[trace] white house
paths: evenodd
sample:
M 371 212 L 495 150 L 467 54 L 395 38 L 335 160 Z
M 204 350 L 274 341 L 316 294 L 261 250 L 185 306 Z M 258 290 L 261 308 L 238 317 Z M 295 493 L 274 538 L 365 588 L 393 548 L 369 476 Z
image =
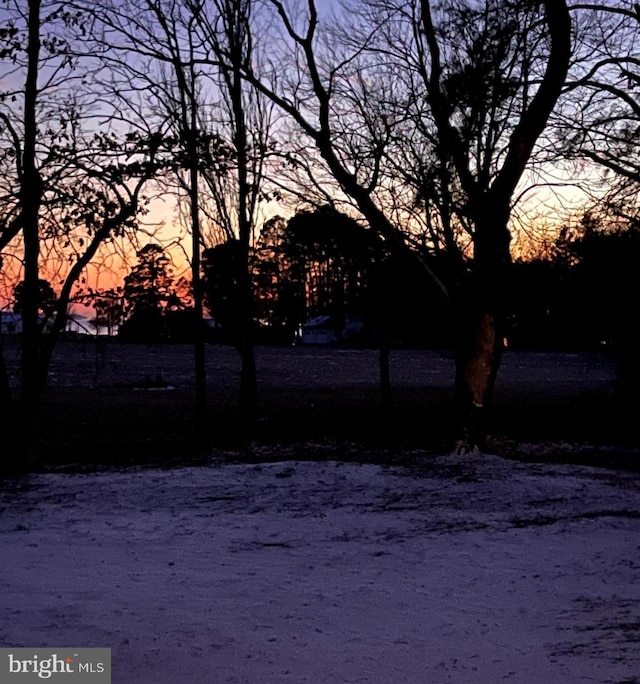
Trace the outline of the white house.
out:
M 0 311 L 0 334 L 5 335 L 20 335 L 23 331 L 23 327 L 22 314 L 9 311 Z M 84 316 L 80 314 L 71 314 L 67 322 L 66 331 L 69 332 L 87 333 L 91 332 L 89 320 Z M 44 323 L 44 316 L 40 314 L 40 323 Z
M 311 320 L 302 326 L 302 342 L 305 344 L 332 344 L 338 341 L 338 336 L 336 332 L 334 319 L 328 315 L 321 315 Z

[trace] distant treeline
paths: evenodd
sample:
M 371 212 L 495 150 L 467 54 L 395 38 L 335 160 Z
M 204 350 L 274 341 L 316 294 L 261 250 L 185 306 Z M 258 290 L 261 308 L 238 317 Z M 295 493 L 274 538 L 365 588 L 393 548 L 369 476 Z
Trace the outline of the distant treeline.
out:
M 611 228 L 587 216 L 576 234 L 571 235 L 566 231 L 562 232 L 554 247 L 553 253 L 547 258 L 513 263 L 508 296 L 509 318 L 508 337 L 512 346 L 521 348 L 589 350 L 606 349 L 625 352 L 636 344 L 637 338 L 638 297 L 640 293 L 640 231 L 636 225 Z
M 267 223 L 252 252 L 254 335 L 258 344 L 289 344 L 299 340 L 302 325 L 320 316 L 328 317 L 338 343 L 356 346 L 378 346 L 383 341 L 391 346 L 445 348 L 453 345 L 456 301 L 446 301 L 430 288 L 417 262 L 392 254 L 374 234 L 353 219 L 330 208 L 300 212 L 287 221 L 277 216 Z M 640 231 L 635 226 L 613 227 L 586 216 L 577 230 L 563 230 L 545 258 L 515 261 L 510 268 L 507 291 L 505 337 L 510 348 L 547 350 L 613 350 L 632 344 L 639 287 Z M 104 325 L 111 306 L 111 320 L 123 341 L 189 342 L 197 324 L 184 282 L 176 283 L 171 275 L 168 260 L 161 248 L 148 246 L 139 252 L 139 261 L 117 294 L 102 299 L 97 305 Z M 238 285 L 242 262 L 239 243 L 231 240 L 203 252 L 205 299 L 211 317 L 205 328 L 209 341 L 234 344 L 241 304 Z M 424 260 L 446 282 L 450 277 L 446 257 L 425 256 Z

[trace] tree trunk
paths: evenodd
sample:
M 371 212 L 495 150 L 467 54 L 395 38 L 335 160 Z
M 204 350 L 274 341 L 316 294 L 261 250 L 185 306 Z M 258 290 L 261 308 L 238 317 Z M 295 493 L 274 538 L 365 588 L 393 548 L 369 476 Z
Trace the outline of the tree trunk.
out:
M 392 390 L 390 376 L 390 351 L 388 334 L 384 332 L 380 341 L 379 354 L 380 388 L 383 413 L 387 416 L 391 413 L 393 401 L 392 400 Z
M 11 405 L 12 396 L 8 373 L 5 362 L 3 336 L 0 331 L 0 416 L 4 417 L 8 416 L 8 412 Z M 4 424 L 8 426 L 10 424 L 6 423 Z
M 494 386 L 500 363 L 503 346 L 502 317 L 496 306 L 484 301 L 476 301 L 472 303 L 466 301 L 460 315 L 456 356 L 455 400 L 458 426 L 458 450 L 465 451 L 483 450 L 486 433 L 486 420 L 493 396 Z
M 495 383 L 501 360 L 504 343 L 506 314 L 505 300 L 508 272 L 511 261 L 509 245 L 511 237 L 507 227 L 508 208 L 485 210 L 474 218 L 476 229 L 472 270 L 458 292 L 456 309 L 457 321 L 455 398 L 459 434 L 457 451 L 475 451 L 484 449 L 487 425 L 487 415 L 492 402 Z M 482 207 L 496 206 L 487 198 Z
M 241 300 L 239 353 L 241 358 L 240 407 L 243 421 L 250 424 L 255 420 L 258 408 L 257 377 L 254 348 L 254 300 L 252 274 L 251 247 L 252 235 L 251 187 L 248 156 L 249 144 L 246 124 L 241 67 L 246 56 L 242 52 L 246 48 L 244 31 L 247 18 L 243 13 L 241 6 L 232 6 L 232 12 L 228 15 L 229 31 L 228 35 L 231 57 L 231 67 L 228 73 L 228 85 L 233 115 L 233 137 L 237 158 L 238 202 L 238 235 L 242 253 L 241 266 L 242 270 L 239 283 Z
M 257 375 L 255 359 L 255 351 L 253 343 L 249 336 L 244 335 L 239 346 L 239 352 L 241 360 L 240 396 L 239 401 L 242 421 L 246 424 L 251 424 L 255 419 L 257 415 L 258 405 L 257 380 Z
M 36 112 L 38 89 L 38 74 L 40 43 L 40 0 L 29 0 L 29 34 L 27 50 L 28 62 L 25 86 L 24 111 L 24 139 L 22 155 L 22 174 L 20 192 L 21 213 L 24 244 L 24 281 L 22 351 L 22 376 L 21 380 L 23 416 L 22 439 L 25 451 L 25 466 L 31 468 L 39 463 L 40 435 L 39 405 L 40 393 L 40 356 L 39 295 L 39 213 L 43 190 L 41 177 L 36 164 L 36 149 L 37 131 Z
M 240 245 L 241 255 L 239 280 L 240 308 L 239 315 L 237 349 L 241 359 L 240 400 L 240 406 L 243 422 L 248 423 L 253 422 L 257 415 L 258 407 L 257 374 L 255 359 L 254 310 L 254 302 L 248 241 L 244 235 Z
M 204 302 L 200 255 L 201 243 L 201 236 L 199 206 L 199 189 L 198 152 L 196 142 L 196 116 L 195 103 L 191 102 L 191 119 L 188 140 L 189 148 L 190 184 L 189 190 L 190 200 L 192 243 L 192 260 L 191 267 L 195 317 L 194 342 L 193 349 L 194 355 L 195 389 L 195 429 L 198 446 L 205 454 L 210 445 L 210 432 L 207 396 L 206 355 L 204 332 Z
M 195 395 L 195 427 L 199 448 L 206 452 L 210 445 L 210 418 L 208 409 L 207 398 L 206 353 L 204 334 L 203 296 L 199 294 L 194 296 L 195 319 L 194 342 L 193 348 L 194 358 L 195 382 L 196 386 Z M 203 290 L 199 281 L 194 284 L 194 294 L 196 289 Z

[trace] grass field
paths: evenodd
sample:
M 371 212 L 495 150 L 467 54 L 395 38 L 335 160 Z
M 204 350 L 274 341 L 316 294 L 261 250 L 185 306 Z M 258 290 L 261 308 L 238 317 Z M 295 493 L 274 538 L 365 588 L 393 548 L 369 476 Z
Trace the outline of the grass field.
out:
M 440 452 L 451 449 L 455 431 L 452 408 L 453 358 L 447 351 L 397 350 L 390 355 L 394 405 L 391 413 L 382 412 L 378 380 L 378 356 L 376 351 L 318 347 L 265 347 L 256 349 L 261 415 L 251 427 L 243 424 L 238 413 L 237 398 L 240 367 L 237 353 L 230 347 L 211 345 L 207 349 L 208 390 L 211 438 L 215 450 L 229 458 L 265 460 L 265 452 L 277 445 L 279 455 L 288 449 L 298 458 L 296 445 L 302 443 L 311 457 L 335 457 L 334 449 L 344 453 L 348 444 L 354 459 L 397 461 L 408 448 Z M 103 339 L 63 340 L 56 351 L 43 404 L 45 459 L 50 464 L 111 464 L 183 462 L 198 458 L 193 429 L 194 382 L 192 349 L 185 345 L 123 345 Z M 489 425 L 491 450 L 521 458 L 555 458 L 635 468 L 638 435 L 635 407 L 616 396 L 616 359 L 604 354 L 506 352 Z M 18 385 L 19 351 L 16 340 L 5 341 L 5 356 L 13 385 Z

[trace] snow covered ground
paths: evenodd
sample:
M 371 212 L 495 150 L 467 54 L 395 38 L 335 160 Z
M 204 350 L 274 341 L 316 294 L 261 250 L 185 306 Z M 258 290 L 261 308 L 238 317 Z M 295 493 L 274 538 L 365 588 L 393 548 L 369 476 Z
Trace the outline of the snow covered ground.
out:
M 640 682 L 640 475 L 582 467 L 515 463 L 493 457 L 433 457 L 416 453 L 413 465 L 398 467 L 332 462 L 296 462 L 78 474 L 46 473 L 0 483 L 0 646 L 112 647 L 113 684 L 343 683 L 569 684 L 579 682 Z

